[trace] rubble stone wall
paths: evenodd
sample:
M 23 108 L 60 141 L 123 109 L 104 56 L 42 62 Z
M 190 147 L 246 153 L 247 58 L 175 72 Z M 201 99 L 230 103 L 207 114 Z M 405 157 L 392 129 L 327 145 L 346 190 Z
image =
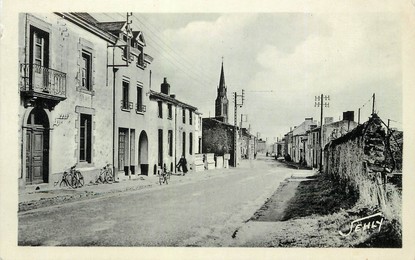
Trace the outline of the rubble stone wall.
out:
M 387 150 L 386 130 L 383 126 L 381 120 L 378 116 L 374 115 L 369 121 L 357 127 L 349 133 L 341 137 L 330 142 L 325 148 L 325 174 L 329 175 L 344 187 L 345 192 L 358 192 L 360 202 L 385 209 L 393 210 L 389 206 L 396 208 L 393 204 L 400 200 L 399 195 L 395 188 L 385 182 L 385 174 L 393 167 L 387 159 Z

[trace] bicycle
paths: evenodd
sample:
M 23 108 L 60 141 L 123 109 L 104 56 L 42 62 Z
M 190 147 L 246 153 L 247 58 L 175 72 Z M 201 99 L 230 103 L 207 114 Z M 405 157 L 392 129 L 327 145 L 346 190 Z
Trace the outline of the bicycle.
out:
M 108 183 L 110 184 L 114 182 L 114 177 L 113 179 L 112 171 L 111 167 L 108 167 L 112 164 L 106 164 L 100 171 L 100 173 L 96 181 L 96 183 Z
M 84 180 L 83 176 L 80 171 L 75 169 L 77 164 L 73 165 L 75 166 L 70 167 L 69 172 L 65 171 L 64 172 L 59 186 L 62 187 L 62 184 L 65 184 L 65 186 L 75 188 L 82 187 L 84 184 Z
M 167 171 L 165 167 L 162 171 L 161 168 L 158 175 L 159 175 L 159 182 L 161 186 L 163 182 L 164 183 L 168 184 L 168 180 L 170 180 L 171 172 Z
M 69 175 L 67 171 L 64 171 L 64 172 L 60 181 L 60 184 L 59 181 L 55 182 L 55 187 L 59 182 L 59 187 L 62 187 L 62 183 L 63 184 L 65 185 L 63 186 L 72 187 L 71 182 L 72 184 L 72 177 L 70 173 Z

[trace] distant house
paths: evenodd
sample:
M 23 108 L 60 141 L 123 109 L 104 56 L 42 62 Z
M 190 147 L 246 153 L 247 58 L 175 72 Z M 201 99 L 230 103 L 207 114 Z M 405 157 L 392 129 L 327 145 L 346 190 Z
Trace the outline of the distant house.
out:
M 343 136 L 352 130 L 357 127 L 358 123 L 354 121 L 354 111 L 348 111 L 343 113 L 343 119 L 339 121 L 333 122 L 332 117 L 324 121 L 328 123 L 323 125 L 323 132 L 322 145 L 323 149 L 329 142 L 342 136 Z M 321 151 L 320 144 L 321 138 L 320 140 L 321 127 L 317 127 L 307 132 L 308 137 L 307 146 L 307 166 L 312 167 L 319 167 L 320 161 L 320 157 Z M 323 165 L 324 163 L 324 153 L 323 155 Z
M 150 91 L 150 112 L 152 116 L 151 124 L 154 134 L 152 137 L 152 142 L 158 145 L 151 152 L 151 157 L 154 158 L 152 166 L 152 172 L 156 175 L 157 167 L 165 167 L 173 172 L 177 172 L 175 166 L 181 157 L 185 155 L 189 168 L 193 163 L 194 155 L 199 152 L 201 145 L 200 116 L 197 107 L 185 103 L 176 99 L 176 95 L 170 93 L 170 85 L 167 81 L 166 77 L 160 87 L 160 92 Z

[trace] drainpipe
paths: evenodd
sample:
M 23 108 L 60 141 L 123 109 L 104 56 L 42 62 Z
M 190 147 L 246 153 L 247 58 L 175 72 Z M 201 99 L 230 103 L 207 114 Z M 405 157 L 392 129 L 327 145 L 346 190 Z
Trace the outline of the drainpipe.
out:
M 116 127 L 116 121 L 115 102 L 115 96 L 116 92 L 115 90 L 116 80 L 115 82 L 116 73 L 118 70 L 118 68 L 113 67 L 113 109 L 112 107 L 113 113 L 113 146 L 112 144 L 113 154 L 112 159 L 113 177 L 114 181 L 116 181 L 115 164 L 115 148 L 116 132 L 117 134 Z M 115 48 L 113 48 L 113 60 L 112 64 L 115 64 Z
M 177 104 L 175 107 L 175 121 L 174 126 L 175 130 L 174 145 L 174 172 L 176 173 L 177 156 Z

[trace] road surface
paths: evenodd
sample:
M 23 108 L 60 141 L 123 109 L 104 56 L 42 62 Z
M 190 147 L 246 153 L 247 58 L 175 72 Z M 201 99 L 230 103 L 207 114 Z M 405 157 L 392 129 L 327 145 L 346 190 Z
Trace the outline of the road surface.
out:
M 216 174 L 209 178 L 186 183 L 178 183 L 179 176 L 172 176 L 171 183 L 160 187 L 137 191 L 114 194 L 109 196 L 28 211 L 19 214 L 19 231 L 18 235 L 19 245 L 68 246 L 224 246 L 229 245 L 238 230 L 255 212 L 278 187 L 281 181 L 290 176 L 295 170 L 287 168 L 269 157 L 260 157 L 256 160 L 243 161 L 238 169 L 223 170 L 223 174 Z M 210 174 L 206 172 L 190 173 L 191 174 Z

